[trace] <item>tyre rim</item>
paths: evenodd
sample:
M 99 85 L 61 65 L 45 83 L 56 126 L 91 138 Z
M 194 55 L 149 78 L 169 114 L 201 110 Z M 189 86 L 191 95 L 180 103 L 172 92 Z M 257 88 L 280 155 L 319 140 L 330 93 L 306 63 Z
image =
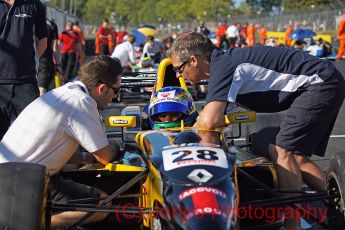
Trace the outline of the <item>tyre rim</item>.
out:
M 329 198 L 328 208 L 329 208 L 328 212 L 331 219 L 327 221 L 332 224 L 336 223 L 336 225 L 341 224 L 342 227 L 344 223 L 344 212 L 343 208 L 341 195 L 338 183 L 336 179 L 333 174 L 329 174 L 328 179 L 328 189 L 327 187 Z

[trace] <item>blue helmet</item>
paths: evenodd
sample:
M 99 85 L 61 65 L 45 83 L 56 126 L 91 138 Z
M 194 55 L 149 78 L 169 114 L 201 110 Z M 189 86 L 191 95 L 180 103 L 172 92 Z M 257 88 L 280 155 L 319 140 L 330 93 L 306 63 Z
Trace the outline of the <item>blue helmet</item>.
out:
M 198 115 L 196 107 L 193 99 L 189 92 L 179 87 L 169 87 L 165 87 L 157 91 L 152 97 L 150 101 L 149 110 L 150 122 L 153 129 L 165 128 L 180 127 L 182 119 L 184 122 L 185 126 L 192 126 L 195 122 Z M 164 122 L 160 120 L 160 116 L 164 114 L 171 114 L 178 115 L 178 118 L 174 120 Z

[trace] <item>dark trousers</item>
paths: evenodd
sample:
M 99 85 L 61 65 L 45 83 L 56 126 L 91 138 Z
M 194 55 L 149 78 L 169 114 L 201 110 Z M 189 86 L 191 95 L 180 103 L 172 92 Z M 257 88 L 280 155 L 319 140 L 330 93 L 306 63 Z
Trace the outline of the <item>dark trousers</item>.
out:
M 72 78 L 73 76 L 73 72 L 76 65 L 76 53 L 70 52 L 72 53 L 63 53 L 62 56 L 62 66 L 61 66 L 63 70 L 64 74 L 64 83 L 65 83 L 69 82 Z
M 220 48 L 228 49 L 229 47 L 229 43 L 225 35 L 221 35 L 223 36 L 220 36 L 220 46 L 219 44 Z
M 38 87 L 36 82 L 34 83 L 10 84 L 0 84 L 0 140 L 2 139 L 11 124 L 24 108 L 39 96 L 39 92 Z
M 107 44 L 101 43 L 100 48 L 101 48 L 100 51 L 100 55 L 109 55 L 109 46 Z

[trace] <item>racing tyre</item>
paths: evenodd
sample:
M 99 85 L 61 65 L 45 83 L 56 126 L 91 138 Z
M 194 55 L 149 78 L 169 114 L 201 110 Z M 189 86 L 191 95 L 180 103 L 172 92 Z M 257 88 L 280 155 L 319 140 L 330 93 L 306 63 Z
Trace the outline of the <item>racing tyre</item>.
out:
M 329 197 L 328 206 L 328 210 L 327 214 L 328 222 L 332 230 L 333 229 L 345 229 L 345 218 L 344 211 L 345 205 L 344 201 L 345 197 L 345 152 L 340 152 L 331 155 L 329 162 L 329 166 L 327 174 L 327 189 Z
M 50 224 L 50 211 L 46 208 L 49 191 L 49 178 L 47 168 L 41 165 L 29 163 L 24 163 L 13 162 L 9 163 L 0 164 L 0 203 L 1 207 L 0 212 L 0 229 L 20 230 L 25 228 L 27 230 L 48 229 Z

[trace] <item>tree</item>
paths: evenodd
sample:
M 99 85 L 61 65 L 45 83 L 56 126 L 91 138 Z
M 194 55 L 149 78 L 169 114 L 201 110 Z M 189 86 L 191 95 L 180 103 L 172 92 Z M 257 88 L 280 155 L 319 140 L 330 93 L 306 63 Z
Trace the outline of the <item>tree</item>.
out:
M 257 14 L 267 14 L 271 13 L 274 9 L 275 8 L 280 8 L 282 0 L 246 0 L 247 4 L 250 6 L 252 13 Z
M 298 0 L 282 0 L 282 5 L 284 8 L 284 10 L 288 10 L 286 11 L 298 9 L 305 10 L 309 10 L 312 8 L 317 8 L 323 5 L 324 5 L 337 2 L 341 2 L 343 0 L 306 0 L 302 1 Z

